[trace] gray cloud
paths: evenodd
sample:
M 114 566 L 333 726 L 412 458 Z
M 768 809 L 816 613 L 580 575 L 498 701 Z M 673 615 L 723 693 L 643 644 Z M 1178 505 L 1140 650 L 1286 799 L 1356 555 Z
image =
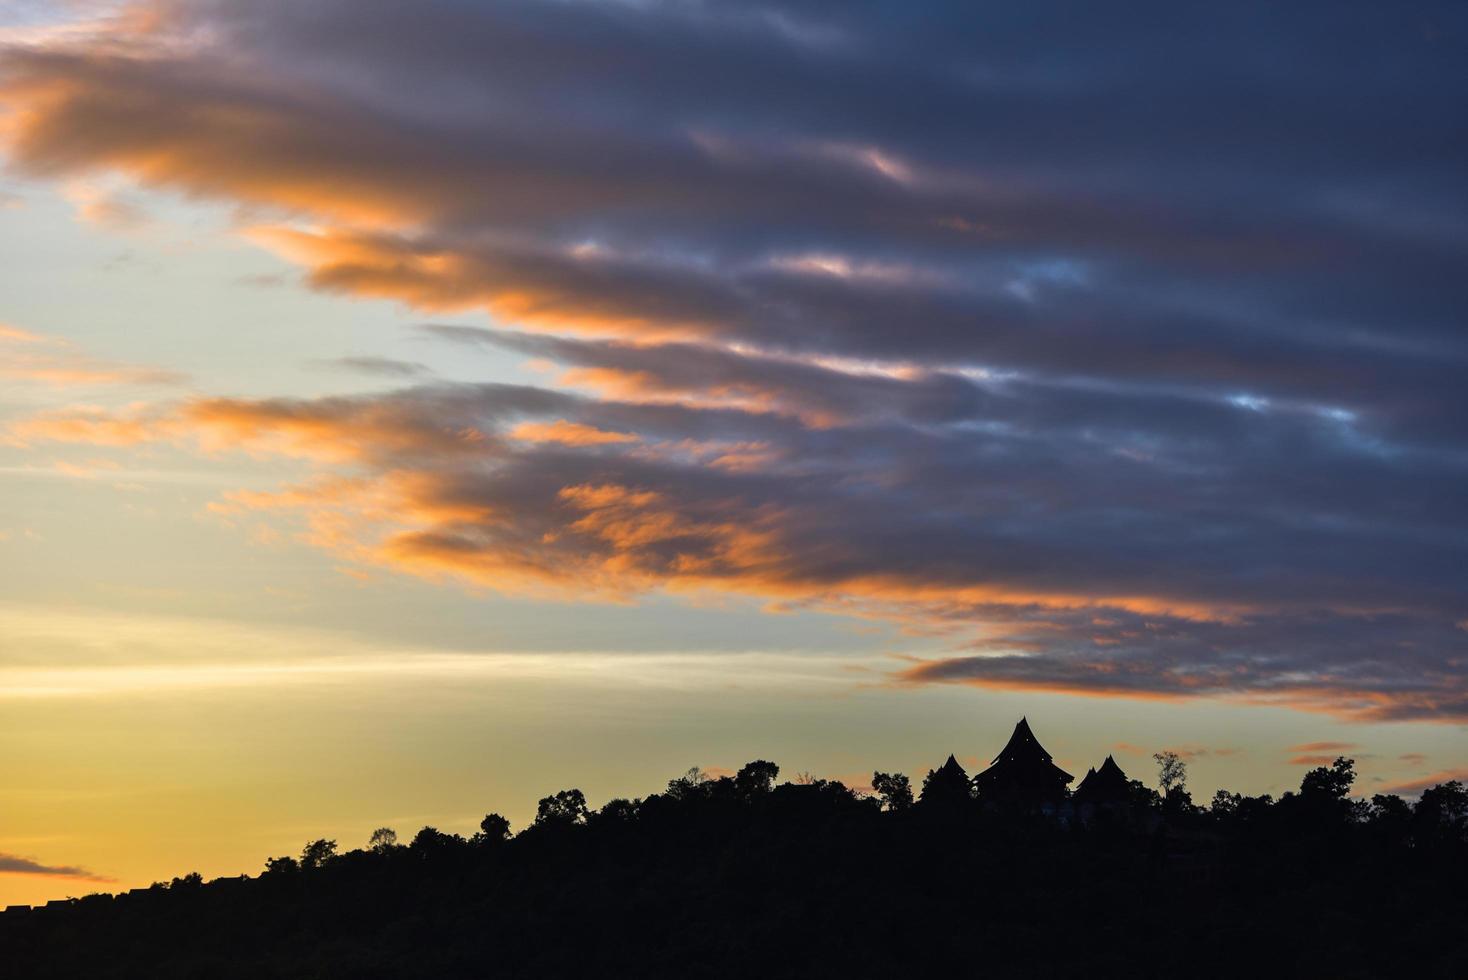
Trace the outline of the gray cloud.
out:
M 314 362 L 323 367 L 332 368 L 375 377 L 410 379 L 419 379 L 430 376 L 435 373 L 424 364 L 376 356 L 352 356 Z
M 82 879 L 90 881 L 103 882 L 114 880 L 96 874 L 84 868 L 72 866 L 56 866 L 44 864 L 29 858 L 8 854 L 0 853 L 0 873 L 18 873 Z

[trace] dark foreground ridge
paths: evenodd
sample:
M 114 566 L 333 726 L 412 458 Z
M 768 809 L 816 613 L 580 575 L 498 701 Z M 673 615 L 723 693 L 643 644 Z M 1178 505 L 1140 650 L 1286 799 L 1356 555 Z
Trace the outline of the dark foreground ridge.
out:
M 929 773 L 916 802 L 906 776 L 874 773 L 871 796 L 819 778 L 777 784 L 778 766 L 756 760 L 731 777 L 708 779 L 695 769 L 645 800 L 613 800 L 595 812 L 574 788 L 541 799 L 534 824 L 512 838 L 507 821 L 492 813 L 469 840 L 425 827 L 405 846 L 385 827 L 362 849 L 339 854 L 335 841 L 310 841 L 299 858 L 272 858 L 261 875 L 204 882 L 197 873 L 117 896 L 103 895 L 0 915 L 0 975 L 17 978 L 78 977 L 220 978 L 934 976 L 1148 976 L 1468 977 L 1468 792 L 1456 781 L 1428 790 L 1415 805 L 1394 796 L 1352 799 L 1353 763 L 1345 758 L 1307 773 L 1300 789 L 1277 800 L 1220 792 L 1204 807 L 1187 794 L 1185 765 L 1174 754 L 1159 753 L 1161 794 L 1127 777 L 1109 756 L 1074 788 L 1023 721 L 992 765 L 972 779 L 954 758 Z

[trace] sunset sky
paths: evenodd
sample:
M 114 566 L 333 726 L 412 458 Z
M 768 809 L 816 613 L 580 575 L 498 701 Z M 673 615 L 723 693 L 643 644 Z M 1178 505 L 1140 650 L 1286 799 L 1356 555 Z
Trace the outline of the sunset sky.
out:
M 1221 788 L 1277 795 L 1340 753 L 1358 760 L 1360 793 L 1403 792 L 1468 772 L 1468 7 L 1452 2 L 1127 4 L 816 0 L 144 0 L 0 0 L 0 905 L 138 886 L 188 872 L 241 874 L 322 835 L 358 847 L 378 825 L 470 833 L 488 810 L 524 827 L 541 795 L 578 785 L 593 803 L 654 792 L 692 765 L 723 772 L 756 758 L 862 787 L 874 768 L 920 776 L 952 752 L 971 770 L 989 762 L 1020 715 L 1073 775 L 1113 754 L 1128 773 L 1154 783 L 1153 751 L 1183 752 L 1195 800 Z

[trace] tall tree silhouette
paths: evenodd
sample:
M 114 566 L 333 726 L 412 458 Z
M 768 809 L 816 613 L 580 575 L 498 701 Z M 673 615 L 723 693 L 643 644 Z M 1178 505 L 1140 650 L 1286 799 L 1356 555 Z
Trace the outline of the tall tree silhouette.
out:
M 737 773 L 734 780 L 736 790 L 742 796 L 749 798 L 770 792 L 779 773 L 779 766 L 774 763 L 763 760 L 755 760 L 743 766 Z
M 875 771 L 872 777 L 872 787 L 888 811 L 902 811 L 911 807 L 914 801 L 910 780 L 905 774 L 891 774 Z
M 567 826 L 585 822 L 589 810 L 582 790 L 574 788 L 558 792 L 539 801 L 534 823 L 538 826 Z
M 1165 799 L 1176 790 L 1182 790 L 1186 788 L 1187 772 L 1186 763 L 1178 753 L 1172 750 L 1165 750 L 1152 755 L 1158 766 L 1158 781 L 1161 794 Z

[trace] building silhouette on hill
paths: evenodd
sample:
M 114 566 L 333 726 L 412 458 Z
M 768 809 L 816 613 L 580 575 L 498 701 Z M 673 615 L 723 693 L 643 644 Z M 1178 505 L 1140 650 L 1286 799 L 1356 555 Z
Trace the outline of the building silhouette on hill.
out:
M 1060 804 L 1066 798 L 1066 787 L 1074 778 L 1054 764 L 1051 756 L 1036 739 L 1025 718 L 1021 718 L 1008 741 L 989 767 L 976 775 L 972 782 L 980 801 L 987 804 L 1041 808 Z
M 1114 806 L 1125 805 L 1130 801 L 1132 791 L 1129 780 L 1112 756 L 1108 755 L 1099 769 L 1090 769 L 1072 793 L 1072 801 L 1077 805 Z
M 936 770 L 930 771 L 924 781 L 919 802 L 925 807 L 931 809 L 936 808 L 962 810 L 971 804 L 972 796 L 971 782 L 966 772 L 951 753 L 945 763 Z

